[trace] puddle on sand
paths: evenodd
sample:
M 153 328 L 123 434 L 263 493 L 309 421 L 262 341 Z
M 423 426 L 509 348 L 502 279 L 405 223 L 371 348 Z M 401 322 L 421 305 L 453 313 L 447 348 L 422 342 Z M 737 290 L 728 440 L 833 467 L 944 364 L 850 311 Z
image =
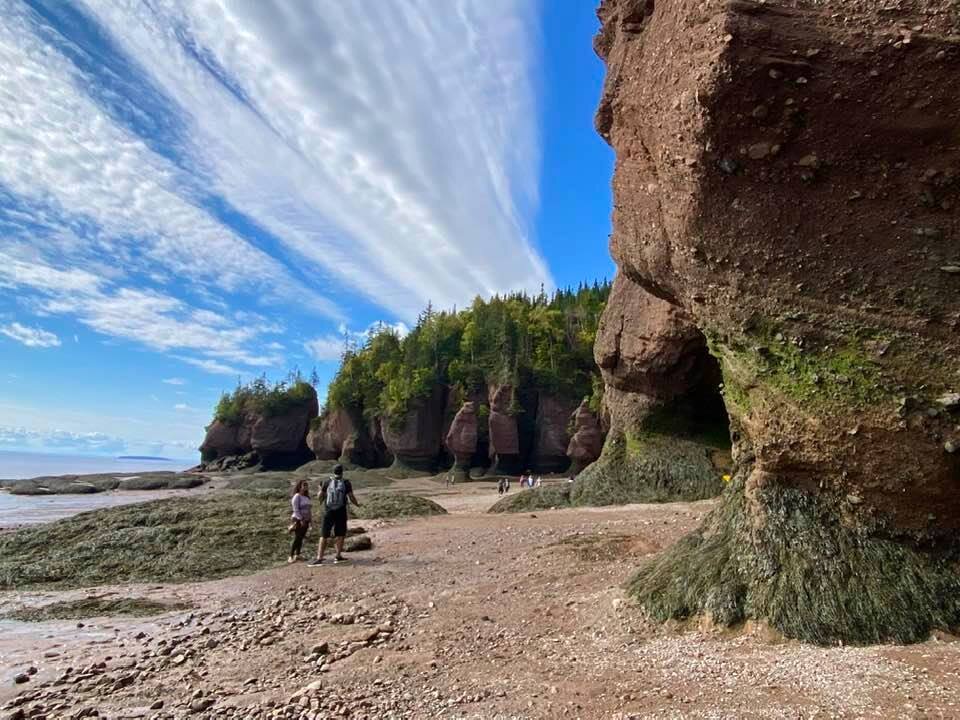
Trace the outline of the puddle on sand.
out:
M 204 492 L 200 489 L 194 490 L 114 491 L 84 495 L 58 495 L 24 496 L 0 492 L 0 528 L 8 528 L 48 522 L 96 509 L 143 502 L 168 497 Z

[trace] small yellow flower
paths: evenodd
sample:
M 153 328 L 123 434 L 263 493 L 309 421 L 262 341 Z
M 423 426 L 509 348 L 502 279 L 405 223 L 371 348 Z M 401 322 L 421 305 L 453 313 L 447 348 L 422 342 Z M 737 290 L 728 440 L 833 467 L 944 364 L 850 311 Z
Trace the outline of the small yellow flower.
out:
M 731 475 L 727 474 L 723 474 L 722 477 L 723 482 L 728 483 L 731 481 Z

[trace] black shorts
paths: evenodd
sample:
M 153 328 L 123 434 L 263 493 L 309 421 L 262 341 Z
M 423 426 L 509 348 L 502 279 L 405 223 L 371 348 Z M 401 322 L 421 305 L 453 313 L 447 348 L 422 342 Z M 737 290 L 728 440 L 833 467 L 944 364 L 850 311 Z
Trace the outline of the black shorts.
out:
M 322 537 L 345 537 L 347 529 L 347 507 L 338 509 L 325 511 L 323 518 L 321 531 Z

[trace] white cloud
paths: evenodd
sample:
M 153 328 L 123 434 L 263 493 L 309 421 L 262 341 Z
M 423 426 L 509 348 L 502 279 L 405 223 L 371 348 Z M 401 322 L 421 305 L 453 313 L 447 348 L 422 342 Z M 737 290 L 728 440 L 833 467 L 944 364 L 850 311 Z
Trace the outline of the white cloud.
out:
M 67 43 L 62 35 L 39 31 L 39 24 L 24 5 L 5 3 L 0 33 L 0 98 L 5 98 L 0 116 L 0 186 L 26 205 L 26 209 L 4 208 L 7 222 L 19 227 L 36 254 L 57 258 L 61 267 L 79 266 L 83 269 L 57 271 L 63 279 L 73 279 L 73 286 L 61 285 L 60 291 L 89 289 L 89 284 L 137 271 L 158 279 L 186 279 L 221 292 L 250 290 L 265 298 L 296 300 L 335 319 L 342 316 L 333 304 L 295 279 L 282 263 L 250 243 L 203 208 L 203 183 L 154 150 L 141 138 L 115 121 L 88 93 L 90 83 L 52 42 Z M 45 236 L 42 244 L 30 239 L 37 235 Z
M 123 452 L 127 447 L 127 443 L 124 439 L 99 432 L 73 432 L 60 429 L 47 430 L 42 432 L 21 427 L 0 426 L 0 447 L 15 448 L 40 448 L 58 451 L 72 451 L 80 453 L 112 453 Z
M 61 343 L 60 339 L 53 333 L 37 328 L 33 328 L 27 327 L 17 322 L 0 327 L 0 333 L 29 347 L 40 348 L 60 347 Z
M 163 383 L 176 386 L 181 386 L 186 384 L 186 380 L 178 377 L 173 377 L 171 378 L 167 378 L 162 380 Z
M 194 408 L 185 403 L 178 403 L 174 405 L 174 409 L 178 411 L 194 411 Z
M 183 301 L 156 291 L 123 287 L 111 288 L 108 281 L 76 271 L 64 272 L 38 262 L 29 262 L 7 255 L 0 250 L 0 286 L 34 293 L 34 309 L 42 313 L 74 316 L 83 324 L 105 335 L 135 342 L 159 351 L 190 350 L 206 355 L 209 361 L 187 362 L 212 372 L 236 372 L 218 361 L 228 361 L 255 367 L 281 366 L 285 360 L 274 342 L 262 352 L 252 350 L 264 336 L 282 329 L 277 324 L 250 313 L 239 313 L 232 317 L 193 307 Z M 68 287 L 64 290 L 58 281 L 65 278 Z
M 241 375 L 242 371 L 233 367 L 213 360 L 193 358 L 184 356 L 175 356 L 180 360 L 210 373 L 237 376 Z
M 376 303 L 409 320 L 431 299 L 438 308 L 467 303 L 476 295 L 553 285 L 550 276 L 530 237 L 540 162 L 534 70 L 538 55 L 537 3 L 521 0 L 411 1 L 370 6 L 366 3 L 291 3 L 280 0 L 227 4 L 214 0 L 176 0 L 147 4 L 87 0 L 92 13 L 179 106 L 190 129 L 184 148 L 196 172 L 227 200 L 276 236 L 288 252 L 323 272 L 328 287 L 343 283 L 365 294 Z
M 343 323 L 338 328 L 338 334 L 329 334 L 312 339 L 303 344 L 311 358 L 321 362 L 340 360 L 346 345 L 355 346 L 362 346 L 370 335 L 382 329 L 391 330 L 401 338 L 410 333 L 410 329 L 402 320 L 395 323 L 375 322 L 362 331 L 351 330 Z
M 320 362 L 340 360 L 345 345 L 343 336 L 339 336 L 331 334 L 313 339 L 304 343 L 304 347 L 312 358 Z

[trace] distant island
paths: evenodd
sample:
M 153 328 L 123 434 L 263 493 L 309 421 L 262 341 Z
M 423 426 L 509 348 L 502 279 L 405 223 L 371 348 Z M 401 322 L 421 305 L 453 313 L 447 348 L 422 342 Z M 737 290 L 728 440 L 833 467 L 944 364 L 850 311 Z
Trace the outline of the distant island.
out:
M 165 462 L 173 462 L 173 460 L 169 458 L 153 456 L 144 456 L 134 455 L 132 456 L 117 456 L 116 459 L 119 460 L 152 461 Z

